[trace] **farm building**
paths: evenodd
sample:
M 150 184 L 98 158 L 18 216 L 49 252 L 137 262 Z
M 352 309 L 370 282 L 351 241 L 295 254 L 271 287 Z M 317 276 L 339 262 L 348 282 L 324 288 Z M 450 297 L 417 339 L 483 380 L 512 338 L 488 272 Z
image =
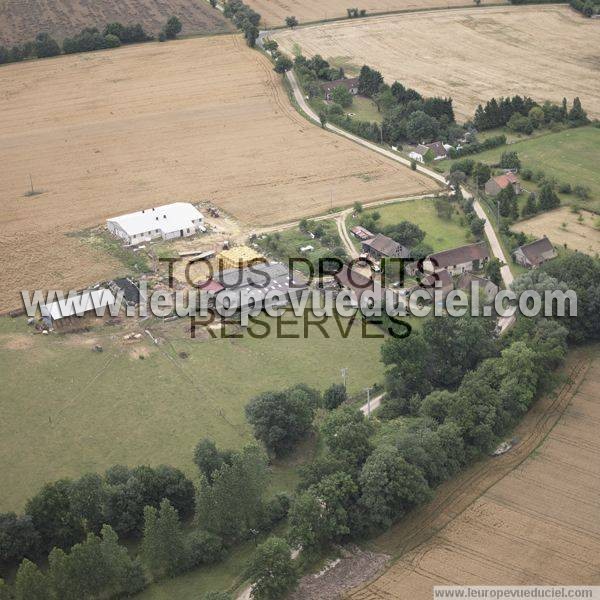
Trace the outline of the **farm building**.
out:
M 390 238 L 382 234 L 378 234 L 373 238 L 362 242 L 361 246 L 363 251 L 373 258 L 377 259 L 386 258 L 410 258 L 410 250 L 406 247 Z
M 350 290 L 353 294 L 359 304 L 363 293 L 374 290 L 374 282 L 372 278 L 366 276 L 345 264 L 344 264 L 341 270 L 333 276 L 338 286 Z
M 235 269 L 243 269 L 253 264 L 262 263 L 268 263 L 265 257 L 250 247 L 242 245 L 227 249 L 222 251 L 217 257 L 220 270 Z
M 115 217 L 107 220 L 107 227 L 110 232 L 124 240 L 130 245 L 137 244 L 160 238 L 165 240 L 190 236 L 195 234 L 199 231 L 205 231 L 203 224 L 203 216 L 191 203 L 177 202 Z
M 112 281 L 109 284 L 110 289 L 116 294 L 122 294 L 123 301 L 129 306 L 138 306 L 147 300 L 140 290 L 138 284 L 130 278 L 120 278 Z
M 409 153 L 409 158 L 410 158 L 422 163 L 432 160 L 441 160 L 447 157 L 447 151 L 451 146 L 442 144 L 444 143 L 438 141 L 428 144 L 419 144 L 413 151 Z
M 256 264 L 249 268 L 240 269 L 235 268 L 215 273 L 215 279 L 211 281 L 214 297 L 214 305 L 218 313 L 223 315 L 232 304 L 238 307 L 234 314 L 246 314 L 256 307 L 262 309 L 284 307 L 288 305 L 292 295 L 298 296 L 307 288 L 306 281 L 298 273 L 292 272 L 284 264 L 278 263 Z
M 374 234 L 365 228 L 359 225 L 352 227 L 351 232 L 355 237 L 361 241 L 365 241 L 374 238 Z
M 353 95 L 358 95 L 358 78 L 347 78 L 338 80 L 325 82 L 321 84 L 321 88 L 324 94 L 325 99 L 329 101 L 333 99 L 333 90 L 338 87 L 343 87 L 349 91 Z
M 534 268 L 539 266 L 545 262 L 557 256 L 557 252 L 548 238 L 545 236 L 535 241 L 521 246 L 514 251 L 513 255 L 515 262 L 527 268 Z
M 445 298 L 454 288 L 453 280 L 451 274 L 445 269 L 441 270 L 426 276 L 420 281 L 419 285 L 414 286 L 409 292 L 412 292 L 418 289 L 425 289 L 430 295 L 433 300 L 434 297 L 434 293 L 440 289 L 442 298 Z
M 446 269 L 453 275 L 461 274 L 467 271 L 480 270 L 490 257 L 486 242 L 480 242 L 435 253 L 428 256 L 423 265 L 424 270 L 428 272 L 434 272 Z
M 465 272 L 459 277 L 456 288 L 471 293 L 476 292 L 482 295 L 485 302 L 491 302 L 499 292 L 499 287 L 489 279 L 484 277 L 481 277 L 469 272 Z
M 111 290 L 105 288 L 101 288 L 96 290 L 88 291 L 61 299 L 51 303 L 40 306 L 41 318 L 48 327 L 60 327 L 67 323 L 71 324 L 75 318 L 81 318 L 91 314 L 92 310 L 102 314 L 107 309 L 113 307 L 116 303 L 116 299 Z M 96 316 L 103 316 L 100 314 Z
M 511 172 L 507 172 L 507 173 L 490 178 L 485 185 L 485 193 L 490 196 L 495 196 L 510 185 L 512 185 L 516 195 L 521 192 L 520 184 L 517 176 Z

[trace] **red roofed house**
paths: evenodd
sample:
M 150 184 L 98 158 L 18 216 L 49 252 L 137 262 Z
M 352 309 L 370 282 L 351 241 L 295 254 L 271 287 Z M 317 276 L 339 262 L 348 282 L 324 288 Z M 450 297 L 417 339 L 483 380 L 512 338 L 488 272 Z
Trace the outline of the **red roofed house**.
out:
M 490 196 L 495 196 L 510 185 L 512 185 L 516 195 L 521 192 L 520 184 L 516 175 L 511 172 L 506 172 L 508 173 L 490 178 L 485 185 L 485 193 Z

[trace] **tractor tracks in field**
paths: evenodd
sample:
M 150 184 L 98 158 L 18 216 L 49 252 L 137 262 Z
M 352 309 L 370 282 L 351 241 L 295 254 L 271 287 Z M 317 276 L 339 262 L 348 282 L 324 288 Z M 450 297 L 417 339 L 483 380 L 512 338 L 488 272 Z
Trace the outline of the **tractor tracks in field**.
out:
M 464 472 L 441 485 L 437 490 L 433 501 L 410 515 L 378 538 L 377 547 L 391 554 L 394 561 L 402 560 L 403 556 L 427 542 L 458 517 L 493 486 L 521 465 L 542 444 L 568 408 L 591 364 L 590 357 L 576 357 L 568 370 L 568 377 L 553 394 L 548 394 L 537 401 L 512 433 L 517 442 L 509 452 L 501 456 L 485 458 Z M 378 597 L 368 587 L 380 577 L 385 575 L 385 571 L 376 578 L 349 593 L 347 597 L 356 600 L 365 600 Z M 417 569 L 421 551 L 411 560 L 402 562 L 405 567 Z

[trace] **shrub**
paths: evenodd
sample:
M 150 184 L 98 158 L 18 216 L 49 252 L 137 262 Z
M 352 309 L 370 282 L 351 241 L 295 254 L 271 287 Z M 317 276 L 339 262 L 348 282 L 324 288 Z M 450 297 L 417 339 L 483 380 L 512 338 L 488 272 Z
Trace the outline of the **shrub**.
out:
M 203 530 L 193 532 L 188 539 L 190 554 L 190 561 L 192 566 L 214 564 L 220 562 L 224 557 L 226 552 L 224 546 L 222 538 L 215 534 Z
M 334 384 L 325 391 L 323 398 L 323 404 L 326 409 L 331 410 L 335 409 L 347 400 L 347 394 L 345 386 L 342 384 Z

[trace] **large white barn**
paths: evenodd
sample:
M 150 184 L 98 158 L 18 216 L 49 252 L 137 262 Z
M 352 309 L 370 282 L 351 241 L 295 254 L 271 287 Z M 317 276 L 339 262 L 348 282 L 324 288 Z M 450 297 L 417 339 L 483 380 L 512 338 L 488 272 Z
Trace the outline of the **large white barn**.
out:
M 115 217 L 107 220 L 107 227 L 110 232 L 126 241 L 127 244 L 138 244 L 158 238 L 169 239 L 192 236 L 199 231 L 205 231 L 203 224 L 203 216 L 191 203 L 177 202 Z

